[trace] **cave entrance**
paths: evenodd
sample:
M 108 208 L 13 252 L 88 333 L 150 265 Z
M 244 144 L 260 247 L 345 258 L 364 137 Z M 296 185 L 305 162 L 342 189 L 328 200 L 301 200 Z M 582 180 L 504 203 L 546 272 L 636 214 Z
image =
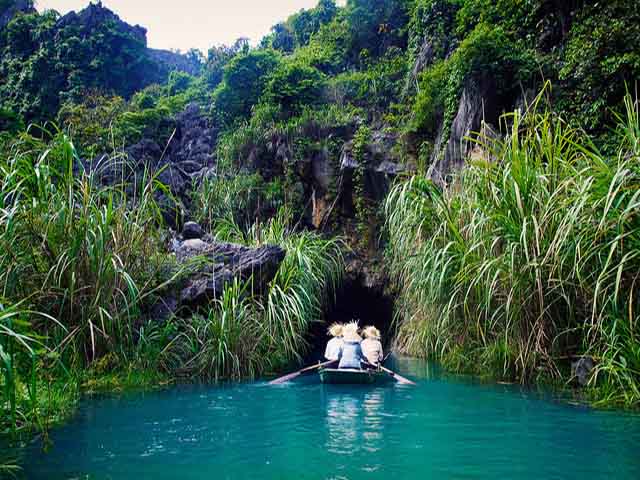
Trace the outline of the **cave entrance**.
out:
M 326 332 L 329 325 L 335 322 L 346 323 L 357 319 L 361 327 L 373 325 L 381 331 L 384 349 L 387 351 L 392 342 L 393 298 L 385 294 L 381 287 L 367 287 L 361 279 L 346 279 L 336 293 L 335 301 L 329 304 L 325 311 L 321 322 L 315 323 L 311 330 L 308 340 L 312 346 L 313 359 L 322 357 L 326 344 L 329 339 Z

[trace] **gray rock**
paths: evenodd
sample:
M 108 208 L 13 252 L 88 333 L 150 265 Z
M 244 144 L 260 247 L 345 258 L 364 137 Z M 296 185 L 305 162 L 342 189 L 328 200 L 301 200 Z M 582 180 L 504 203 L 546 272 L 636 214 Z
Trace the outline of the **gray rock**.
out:
M 595 365 L 593 358 L 585 356 L 578 358 L 578 360 L 571 363 L 572 378 L 574 378 L 579 386 L 583 387 L 588 385 L 590 379 Z
M 429 175 L 434 182 L 442 186 L 447 184 L 447 179 L 450 174 L 464 165 L 466 157 L 476 143 L 468 140 L 469 136 L 482 130 L 487 130 L 486 125 L 496 121 L 498 116 L 495 110 L 498 103 L 495 99 L 495 89 L 490 78 L 479 81 L 469 81 L 463 91 L 460 99 L 457 113 L 452 123 L 448 138 L 444 139 L 445 125 L 441 125 L 432 155 Z
M 133 183 L 150 174 L 156 174 L 158 180 L 168 187 L 172 195 L 157 191 L 157 200 L 161 208 L 166 222 L 175 229 L 184 212 L 190 208 L 192 200 L 191 192 L 204 176 L 210 175 L 215 165 L 215 158 L 213 154 L 216 145 L 217 131 L 211 126 L 198 105 L 191 104 L 174 119 L 166 118 L 163 122 L 168 131 L 176 129 L 168 145 L 159 145 L 155 139 L 146 137 L 125 149 L 128 161 L 118 163 L 105 161 L 108 155 L 98 155 L 94 159 L 82 161 L 84 169 L 94 173 L 101 183 L 108 185 L 123 181 Z
M 196 239 L 201 239 L 204 234 L 202 228 L 198 223 L 191 221 L 184 223 L 182 235 L 185 240 Z
M 236 279 L 243 281 L 253 279 L 252 288 L 255 293 L 262 292 L 275 275 L 286 254 L 280 247 L 267 245 L 256 248 L 251 248 L 235 244 L 210 241 L 204 241 L 200 239 L 191 239 L 180 243 L 176 251 L 177 260 L 183 263 L 196 256 L 204 257 L 205 261 L 189 277 L 180 294 L 180 304 L 192 307 L 205 305 L 221 295 L 225 287 Z

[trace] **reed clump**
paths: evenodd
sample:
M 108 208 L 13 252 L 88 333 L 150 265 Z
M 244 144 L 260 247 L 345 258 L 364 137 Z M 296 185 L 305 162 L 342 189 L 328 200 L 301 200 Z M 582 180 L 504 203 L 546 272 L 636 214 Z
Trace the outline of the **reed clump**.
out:
M 386 203 L 390 271 L 399 291 L 397 318 L 397 346 L 407 353 L 434 356 L 452 369 L 486 373 L 525 382 L 543 378 L 559 381 L 569 380 L 568 360 L 580 356 L 591 356 L 597 365 L 589 381 L 597 404 L 633 406 L 640 405 L 640 338 L 638 334 L 638 277 L 640 270 L 640 130 L 637 102 L 627 95 L 625 115 L 618 116 L 616 155 L 604 155 L 584 132 L 568 124 L 548 110 L 540 111 L 541 96 L 525 113 L 515 112 L 502 118 L 508 130 L 504 136 L 477 135 L 474 140 L 484 153 L 483 158 L 472 160 L 443 191 L 421 174 L 395 185 Z
M 70 138 L 53 126 L 31 130 L 3 143 L 0 155 L 0 352 L 2 379 L 2 427 L 15 431 L 34 426 L 45 431 L 49 423 L 62 419 L 74 406 L 87 366 L 100 359 L 113 358 L 123 362 L 140 346 L 139 324 L 141 303 L 158 285 L 158 273 L 167 260 L 162 251 L 159 226 L 162 222 L 156 198 L 163 188 L 149 171 L 137 177 L 122 154 L 114 153 L 92 169 L 85 169 Z M 104 174 L 110 175 L 111 182 L 104 182 Z

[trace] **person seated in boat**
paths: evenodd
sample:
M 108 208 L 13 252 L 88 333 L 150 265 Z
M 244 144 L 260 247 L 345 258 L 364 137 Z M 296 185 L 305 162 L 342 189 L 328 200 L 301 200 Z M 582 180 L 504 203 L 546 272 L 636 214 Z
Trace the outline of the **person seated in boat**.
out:
M 379 365 L 384 358 L 383 349 L 380 339 L 382 338 L 379 330 L 373 326 L 367 326 L 362 331 L 365 338 L 361 343 L 361 348 L 366 359 L 370 364 Z
M 328 330 L 328 334 L 332 337 L 328 342 L 325 350 L 324 357 L 328 360 L 338 360 L 339 358 L 340 349 L 343 343 L 342 332 L 344 326 L 338 323 L 335 323 L 330 326 Z
M 343 336 L 342 338 L 343 342 L 339 354 L 339 363 L 338 368 L 343 369 L 361 369 L 361 364 L 365 359 L 360 344 L 362 339 L 358 333 L 358 325 L 356 321 L 343 326 L 342 332 Z

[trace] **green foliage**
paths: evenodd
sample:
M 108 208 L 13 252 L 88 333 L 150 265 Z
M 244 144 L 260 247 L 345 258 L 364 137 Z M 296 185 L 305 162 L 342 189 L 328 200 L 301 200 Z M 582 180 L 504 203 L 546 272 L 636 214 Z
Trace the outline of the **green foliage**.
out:
M 233 46 L 229 47 L 224 45 L 219 47 L 213 46 L 208 52 L 204 70 L 204 78 L 209 88 L 215 88 L 223 81 L 224 68 L 229 61 L 235 56 L 242 52 L 246 53 L 248 46 L 246 39 L 239 39 Z
M 269 76 L 276 68 L 280 62 L 280 57 L 278 53 L 272 50 L 254 50 L 234 57 L 224 68 L 223 81 L 215 93 L 215 106 L 219 117 L 225 124 L 229 125 L 238 120 L 249 118 L 252 109 L 262 95 L 267 85 Z
M 590 130 L 600 132 L 612 121 L 611 117 L 607 112 L 621 108 L 626 86 L 632 90 L 640 75 L 640 53 L 636 47 L 640 42 L 640 12 L 635 1 L 618 0 L 586 7 L 578 16 L 570 32 L 566 47 L 561 55 L 559 77 L 562 82 L 561 103 L 560 108 L 568 112 L 584 127 Z
M 18 15 L 0 34 L 0 76 L 5 79 L 0 86 L 0 100 L 6 107 L 22 115 L 29 121 L 44 121 L 54 118 L 62 101 L 80 99 L 86 91 L 96 89 L 126 97 L 161 77 L 157 67 L 149 58 L 144 39 L 118 22 L 115 16 L 91 25 L 84 25 L 80 22 L 57 23 L 57 14 L 52 11 L 41 14 Z
M 457 14 L 457 32 L 459 36 L 463 37 L 474 29 L 478 24 L 485 23 L 489 25 L 499 25 L 509 31 L 532 35 L 536 32 L 536 24 L 543 12 L 542 7 L 544 2 L 537 0 L 522 0 L 518 1 L 506 0 L 471 0 L 457 1 L 451 1 L 459 7 Z
M 333 0 L 320 0 L 318 4 L 315 8 L 307 10 L 302 10 L 288 19 L 287 23 L 290 25 L 296 40 L 298 46 L 304 46 L 308 43 L 312 35 L 316 33 L 322 25 L 331 21 L 336 16 L 337 8 Z
M 534 54 L 509 38 L 507 34 L 499 27 L 491 27 L 485 24 L 479 24 L 469 36 L 462 41 L 460 45 L 450 57 L 437 63 L 421 75 L 418 92 L 413 108 L 413 119 L 411 128 L 417 131 L 425 131 L 433 134 L 441 121 L 447 133 L 458 108 L 458 104 L 465 82 L 475 79 L 489 79 L 499 94 L 506 94 L 515 90 L 521 82 L 527 82 L 535 68 Z M 443 137 L 448 138 L 448 134 Z
M 183 93 L 189 89 L 193 84 L 196 79 L 192 76 L 186 73 L 178 71 L 172 71 L 169 76 L 167 83 L 167 89 L 168 95 L 173 96 L 178 94 Z
M 20 116 L 15 113 L 11 111 L 6 109 L 0 108 L 0 132 L 15 133 L 19 131 L 24 129 L 24 124 Z
M 330 75 L 334 75 L 340 72 L 344 71 L 349 62 L 347 54 L 350 41 L 350 33 L 348 23 L 343 15 L 338 15 L 333 21 L 321 27 L 319 31 L 312 37 L 310 43 L 306 46 L 296 49 L 292 56 L 317 68 L 324 73 Z
M 263 47 L 270 47 L 285 53 L 291 53 L 295 48 L 307 45 L 310 41 L 313 35 L 319 31 L 322 26 L 327 24 L 333 20 L 336 15 L 338 10 L 334 0 L 320 0 L 316 7 L 308 10 L 303 9 L 290 17 L 284 22 L 276 24 L 271 30 L 271 34 L 264 38 L 261 43 Z
M 385 111 L 395 100 L 399 98 L 402 87 L 402 81 L 406 74 L 406 57 L 400 49 L 391 48 L 379 60 L 374 62 L 365 69 L 358 71 L 345 72 L 334 77 L 329 82 L 328 91 L 329 101 L 341 104 L 349 103 L 360 107 L 367 108 L 372 112 Z
M 478 138 L 490 160 L 480 159 L 466 167 L 455 181 L 455 187 L 443 192 L 420 175 L 395 187 L 387 202 L 390 267 L 400 291 L 398 321 L 398 344 L 405 352 L 430 355 L 447 361 L 460 349 L 480 362 L 463 362 L 457 366 L 480 373 L 490 372 L 500 377 L 532 380 L 539 376 L 561 377 L 561 359 L 568 355 L 591 355 L 599 361 L 592 385 L 603 385 L 607 402 L 634 406 L 640 402 L 639 345 L 632 332 L 637 320 L 638 300 L 633 293 L 640 262 L 640 227 L 638 209 L 640 127 L 637 106 L 627 99 L 627 117 L 621 120 L 618 136 L 618 153 L 610 157 L 601 154 L 584 135 L 550 113 L 512 114 L 508 119 L 510 129 L 505 139 Z
M 246 231 L 257 219 L 271 217 L 284 203 L 284 194 L 282 184 L 277 180 L 267 182 L 258 174 L 250 174 L 232 170 L 205 178 L 200 186 L 194 193 L 194 203 L 193 208 L 196 213 L 195 218 L 200 224 L 210 227 L 213 231 L 221 224 L 231 223 Z
M 345 14 L 349 27 L 350 35 L 349 50 L 348 54 L 353 62 L 357 62 L 364 52 L 374 57 L 380 56 L 390 47 L 394 46 L 403 48 L 406 43 L 406 33 L 405 29 L 408 19 L 408 2 L 401 0 L 348 0 L 345 10 Z
M 58 114 L 58 122 L 65 127 L 81 146 L 80 153 L 90 158 L 102 153 L 115 151 L 121 145 L 122 139 L 116 138 L 114 134 L 114 126 L 126 110 L 126 102 L 120 97 L 107 97 L 95 92 L 85 96 L 83 103 L 76 104 L 71 102 L 64 103 Z
M 300 114 L 304 107 L 321 103 L 325 82 L 325 78 L 316 68 L 293 61 L 283 61 L 271 75 L 264 93 L 266 101 L 277 104 L 282 110 L 290 115 Z
M 213 232 L 218 239 L 256 246 L 268 244 L 281 246 L 287 253 L 275 277 L 268 286 L 266 292 L 253 292 L 250 283 L 242 284 L 236 282 L 226 288 L 220 300 L 213 303 L 208 311 L 184 322 L 181 335 L 177 338 L 173 347 L 181 357 L 185 368 L 202 377 L 212 379 L 236 379 L 251 376 L 282 367 L 293 360 L 299 360 L 306 349 L 305 335 L 312 323 L 318 319 L 325 303 L 335 291 L 344 269 L 340 241 L 323 239 L 314 233 L 305 232 L 295 233 L 289 226 L 290 216 L 284 211 L 265 223 L 256 223 L 244 234 L 236 224 L 221 225 Z
M 78 158 L 71 140 L 57 132 L 51 142 L 45 143 L 28 136 L 22 136 L 3 156 L 1 165 L 3 181 L 0 185 L 0 202 L 5 213 L 0 220 L 1 269 L 0 280 L 5 298 L 15 303 L 28 298 L 29 306 L 36 310 L 53 314 L 59 321 L 37 326 L 39 331 L 60 340 L 70 334 L 85 359 L 96 358 L 132 341 L 130 317 L 136 315 L 140 298 L 146 293 L 137 281 L 150 275 L 158 245 L 154 222 L 161 220 L 154 198 L 154 191 L 158 188 L 152 174 L 142 180 L 133 205 L 124 187 L 99 187 L 92 173 L 73 174 L 78 165 Z M 114 166 L 123 159 L 113 158 Z
M 456 18 L 461 2 L 457 0 L 420 0 L 415 3 L 408 25 L 408 50 L 411 55 L 411 61 L 415 61 L 425 39 L 430 39 L 433 58 L 439 60 L 443 60 L 456 43 L 458 39 L 451 34 L 455 27 Z
M 0 423 L 14 431 L 34 427 L 46 432 L 50 424 L 67 416 L 77 400 L 82 367 L 97 359 L 117 359 L 149 344 L 145 331 L 136 327 L 143 299 L 153 293 L 157 285 L 158 272 L 166 268 L 167 259 L 162 254 L 158 227 L 162 219 L 154 198 L 162 188 L 151 172 L 134 185 L 101 186 L 97 180 L 98 171 L 88 173 L 83 170 L 73 143 L 64 133 L 54 130 L 39 132 L 48 142 L 24 133 L 3 146 L 0 156 L 0 281 L 2 288 L 0 307 L 0 371 L 4 378 L 1 406 L 9 405 L 9 412 L 4 412 Z M 104 162 L 103 168 L 126 177 L 128 167 L 121 157 L 115 156 Z

